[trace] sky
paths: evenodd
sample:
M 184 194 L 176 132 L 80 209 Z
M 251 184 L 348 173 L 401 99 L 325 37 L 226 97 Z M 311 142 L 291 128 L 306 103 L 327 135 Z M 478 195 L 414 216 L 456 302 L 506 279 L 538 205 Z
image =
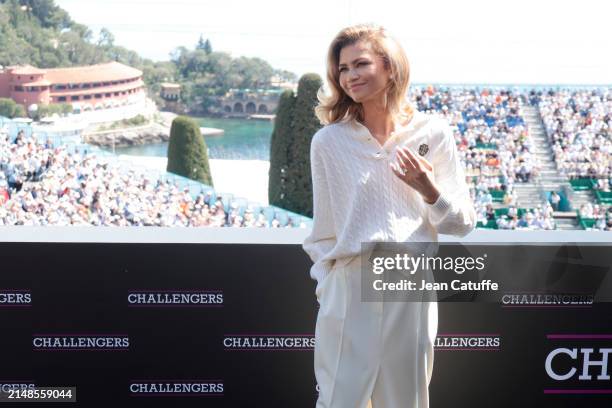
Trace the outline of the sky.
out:
M 418 83 L 538 84 L 612 84 L 612 35 L 609 29 L 612 12 L 612 2 L 597 0 L 566 1 L 534 0 L 493 1 L 489 0 L 429 0 L 425 1 L 357 0 L 249 0 L 210 1 L 206 0 L 56 0 L 57 4 L 69 12 L 74 21 L 87 25 L 96 33 L 104 26 L 115 35 L 115 43 L 137 51 L 141 56 L 157 60 L 168 60 L 170 52 L 178 46 L 194 47 L 200 35 L 211 40 L 214 51 L 227 51 L 233 56 L 259 57 L 267 61 L 275 68 L 289 70 L 299 75 L 314 71 L 324 77 L 326 49 L 337 32 L 348 25 L 371 22 L 385 26 L 400 42 L 406 51 L 411 65 L 411 82 Z

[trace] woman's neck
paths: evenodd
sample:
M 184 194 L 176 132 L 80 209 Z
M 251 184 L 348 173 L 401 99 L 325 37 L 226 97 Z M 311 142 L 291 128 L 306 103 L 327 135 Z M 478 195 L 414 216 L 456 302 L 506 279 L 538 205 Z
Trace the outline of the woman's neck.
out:
M 395 129 L 395 125 L 392 117 L 389 112 L 384 110 L 380 104 L 372 103 L 363 103 L 363 123 L 374 137 L 382 143 L 384 143 L 389 136 Z

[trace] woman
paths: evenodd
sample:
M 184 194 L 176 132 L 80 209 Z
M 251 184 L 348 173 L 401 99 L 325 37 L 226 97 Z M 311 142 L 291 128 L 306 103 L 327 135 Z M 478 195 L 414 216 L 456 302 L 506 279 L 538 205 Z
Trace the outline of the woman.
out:
M 325 126 L 313 136 L 310 155 L 313 185 L 314 215 L 312 231 L 302 246 L 314 262 L 310 274 L 317 281 L 316 296 L 320 305 L 315 332 L 315 373 L 319 389 L 318 408 L 365 408 L 371 398 L 373 408 L 428 407 L 428 386 L 433 366 L 433 344 L 437 330 L 437 304 L 433 302 L 367 302 L 361 300 L 361 268 L 362 242 L 436 242 L 438 233 L 464 236 L 473 229 L 476 217 L 458 155 L 453 132 L 444 121 L 413 111 L 406 99 L 409 77 L 408 61 L 400 45 L 381 26 L 359 25 L 343 29 L 329 47 L 327 74 L 331 95 L 327 96 L 320 90 L 316 114 Z

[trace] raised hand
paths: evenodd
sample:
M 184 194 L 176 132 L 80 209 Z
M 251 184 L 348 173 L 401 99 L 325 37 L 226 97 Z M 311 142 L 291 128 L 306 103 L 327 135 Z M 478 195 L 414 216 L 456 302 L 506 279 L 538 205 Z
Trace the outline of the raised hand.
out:
M 416 155 L 408 146 L 398 147 L 396 151 L 397 163 L 391 163 L 390 166 L 395 175 L 411 187 L 419 192 L 427 203 L 432 204 L 436 201 L 440 193 L 436 185 L 433 171 L 433 167 L 429 161 L 423 157 Z

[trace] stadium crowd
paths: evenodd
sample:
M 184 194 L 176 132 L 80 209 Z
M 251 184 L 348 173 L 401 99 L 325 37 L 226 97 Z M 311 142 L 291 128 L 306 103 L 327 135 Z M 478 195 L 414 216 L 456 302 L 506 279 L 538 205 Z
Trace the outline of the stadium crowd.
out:
M 612 181 L 612 89 L 599 88 L 597 89 L 567 90 L 531 91 L 529 97 L 530 104 L 537 105 L 553 149 L 554 158 L 560 173 L 571 179 L 589 178 L 594 180 L 594 191 L 611 192 Z M 596 220 L 593 229 L 612 231 L 612 211 L 608 205 L 587 203 L 580 206 L 579 213 L 581 218 Z
M 579 210 L 579 214 L 581 218 L 590 219 L 594 219 L 595 221 L 591 228 L 597 230 L 612 231 L 612 206 L 608 206 L 599 204 L 593 204 L 589 202 L 581 205 Z
M 481 222 L 485 223 L 490 217 L 493 200 L 492 191 L 503 192 L 503 206 L 518 206 L 514 184 L 518 182 L 528 182 L 538 176 L 539 164 L 532 152 L 532 142 L 525 122 L 520 113 L 519 96 L 507 90 L 445 88 L 430 87 L 413 87 L 411 97 L 418 110 L 444 117 L 455 131 L 456 140 L 461 160 L 465 163 L 466 173 L 470 182 L 470 193 Z M 536 214 L 525 214 L 521 217 L 499 218 L 498 228 L 514 229 L 518 228 L 541 229 L 554 229 L 554 221 L 550 212 L 543 211 Z
M 524 120 L 520 114 L 519 97 L 510 91 L 503 90 L 449 89 L 428 87 L 426 88 L 415 88 L 412 95 L 419 109 L 428 112 L 441 114 L 460 132 L 457 136 L 461 146 L 472 148 L 485 144 L 494 146 L 494 151 L 508 151 L 507 156 L 500 158 L 503 163 L 502 168 L 512 175 L 519 173 L 521 159 L 535 167 L 534 160 L 529 153 L 531 146 L 531 141 L 528 136 L 528 130 Z
M 113 160 L 85 151 L 75 151 L 20 134 L 13 140 L 0 132 L 0 225 L 201 226 L 246 227 L 293 227 L 294 220 L 290 217 L 280 217 L 268 208 L 247 206 L 226 200 L 212 191 L 195 195 L 187 188 L 182 189 L 177 184 L 137 170 L 122 170 Z M 470 88 L 429 87 L 412 87 L 411 98 L 419 111 L 444 117 L 454 130 L 460 158 L 464 162 L 471 195 L 480 223 L 502 229 L 555 229 L 553 213 L 560 204 L 555 192 L 534 209 L 521 209 L 514 187 L 516 183 L 527 182 L 538 176 L 539 168 L 525 122 L 520 113 L 519 95 L 507 90 L 494 90 Z M 538 105 L 560 170 L 570 178 L 588 177 L 595 179 L 594 189 L 609 192 L 612 184 L 612 134 L 610 119 L 612 108 L 612 91 L 599 90 L 531 92 L 527 97 L 531 104 Z M 578 214 L 585 219 L 596 219 L 594 228 L 608 230 L 612 229 L 612 208 L 603 204 L 589 204 L 582 205 Z
M 549 203 L 543 209 L 541 205 L 539 205 L 532 211 L 524 212 L 519 218 L 516 206 L 510 206 L 507 215 L 502 215 L 497 221 L 498 229 L 538 229 L 551 230 L 557 228 L 553 216 L 553 210 Z
M 145 174 L 131 170 L 123 175 L 116 164 L 85 151 L 69 152 L 64 146 L 54 147 L 49 142 L 44 143 L 20 133 L 12 142 L 7 135 L 0 136 L 0 225 L 60 225 L 133 226 L 183 226 L 202 227 L 209 226 L 226 227 L 281 227 L 281 222 L 275 218 L 270 222 L 262 210 L 249 207 L 241 209 L 236 203 L 226 205 L 220 196 L 214 196 L 210 193 L 200 194 L 194 198 L 188 188 L 182 190 L 171 181 L 154 180 Z M 289 218 L 286 227 L 292 227 L 293 220 Z
M 612 89 L 598 89 L 594 90 L 570 90 L 549 91 L 539 95 L 532 95 L 532 103 L 537 103 L 549 138 L 553 147 L 554 156 L 558 169 L 569 178 L 588 178 L 605 179 L 601 184 L 602 189 L 609 188 L 609 180 L 612 175 Z
M 455 134 L 460 152 L 465 163 L 468 175 L 480 175 L 491 176 L 498 175 L 503 178 L 502 185 L 509 191 L 512 184 L 516 181 L 529 181 L 533 176 L 537 176 L 538 164 L 535 157 L 531 154 L 532 144 L 525 121 L 521 116 L 518 96 L 507 90 L 488 90 L 435 88 L 430 86 L 423 88 L 413 88 L 412 96 L 418 110 L 443 116 L 456 130 Z

